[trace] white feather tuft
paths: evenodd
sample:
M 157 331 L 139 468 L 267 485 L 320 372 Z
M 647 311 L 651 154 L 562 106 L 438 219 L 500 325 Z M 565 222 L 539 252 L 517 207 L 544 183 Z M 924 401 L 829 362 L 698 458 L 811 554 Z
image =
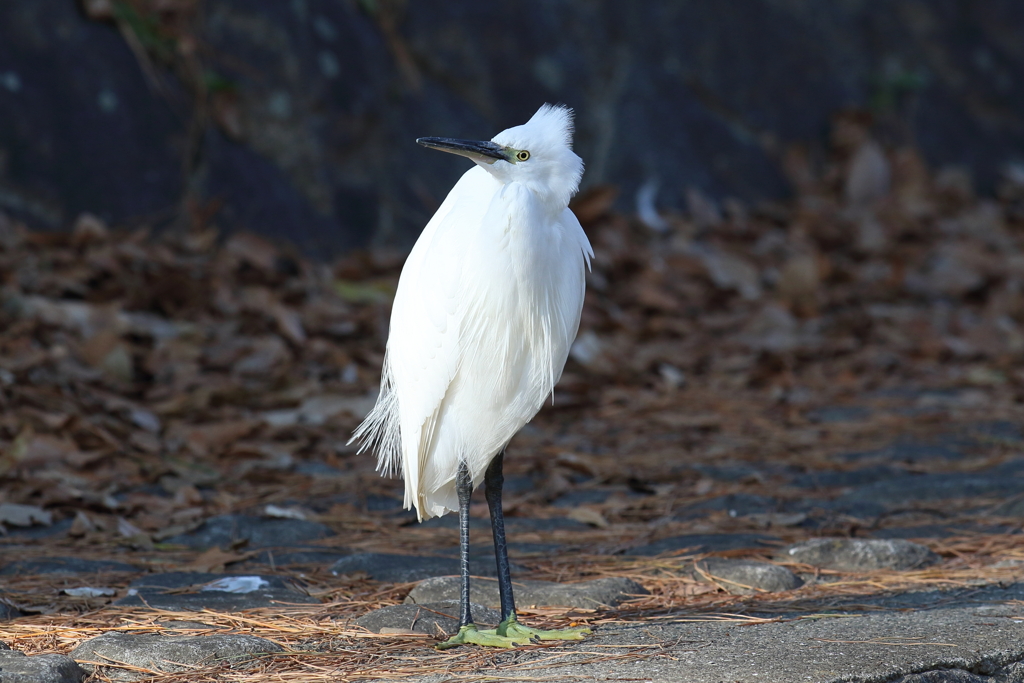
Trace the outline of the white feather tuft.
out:
M 542 105 L 525 125 L 534 135 L 541 135 L 554 138 L 561 144 L 572 150 L 574 131 L 574 113 L 572 109 L 563 105 L 546 104 Z
M 387 477 L 402 476 L 403 470 L 401 454 L 400 413 L 397 393 L 394 389 L 391 368 L 386 354 L 382 372 L 382 377 L 377 401 L 374 407 L 353 434 L 348 443 L 359 442 L 358 454 L 370 449 L 377 453 L 378 459 L 377 471 Z

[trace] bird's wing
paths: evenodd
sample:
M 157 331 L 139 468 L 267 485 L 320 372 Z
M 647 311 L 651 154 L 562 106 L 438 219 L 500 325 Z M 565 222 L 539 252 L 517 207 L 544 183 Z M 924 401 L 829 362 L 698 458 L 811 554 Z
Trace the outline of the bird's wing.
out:
M 408 433 L 409 416 L 422 414 L 422 404 L 431 402 L 422 385 L 436 384 L 442 386 L 439 382 L 418 382 L 423 368 L 422 354 L 428 347 L 416 348 L 418 338 L 426 344 L 439 343 L 445 324 L 434 325 L 439 313 L 428 309 L 429 304 L 443 303 L 443 299 L 422 290 L 423 284 L 430 282 L 431 272 L 424 273 L 424 264 L 430 264 L 428 256 L 436 234 L 455 204 L 454 190 L 447 197 L 424 228 L 404 264 L 392 308 L 390 330 L 382 372 L 380 391 L 375 406 L 355 431 L 351 440 L 360 442 L 360 452 L 370 447 L 378 453 L 378 470 L 386 475 L 401 474 L 407 479 L 417 476 L 416 464 L 408 462 L 404 447 L 411 438 Z M 463 183 L 468 173 L 455 186 Z
M 387 354 L 401 415 L 402 459 L 406 488 L 406 505 L 417 504 L 422 473 L 438 421 L 438 413 L 445 395 L 458 370 L 462 353 L 460 338 L 460 293 L 464 248 L 475 226 L 479 226 L 493 182 L 484 170 L 473 168 L 457 183 L 419 238 L 403 269 L 393 308 Z

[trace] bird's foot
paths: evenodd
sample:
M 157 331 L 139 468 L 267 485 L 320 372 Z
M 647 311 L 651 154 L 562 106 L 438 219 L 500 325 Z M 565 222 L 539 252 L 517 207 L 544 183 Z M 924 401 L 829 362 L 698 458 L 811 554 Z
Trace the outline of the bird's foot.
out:
M 480 630 L 473 624 L 462 626 L 457 634 L 442 643 L 438 643 L 435 647 L 442 650 L 466 644 L 473 644 L 488 647 L 496 647 L 509 649 L 544 641 L 582 640 L 593 631 L 588 628 L 575 628 L 559 630 L 541 630 L 520 625 L 514 616 L 501 622 L 497 629 Z
M 479 630 L 473 623 L 460 627 L 459 632 L 447 640 L 436 645 L 437 649 L 443 650 L 466 644 L 474 644 L 489 647 L 496 647 L 509 649 L 532 643 L 529 637 L 521 637 L 514 635 L 508 635 L 498 636 L 495 629 Z
M 530 642 L 549 641 L 583 640 L 585 636 L 592 633 L 591 628 L 574 628 L 558 630 L 541 630 L 520 625 L 514 615 L 501 622 L 494 633 L 519 641 L 524 639 Z

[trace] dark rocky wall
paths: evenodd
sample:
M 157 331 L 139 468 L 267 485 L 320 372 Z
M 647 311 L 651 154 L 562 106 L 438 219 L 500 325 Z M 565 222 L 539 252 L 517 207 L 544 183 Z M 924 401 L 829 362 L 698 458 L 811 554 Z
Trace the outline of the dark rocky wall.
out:
M 991 188 L 1003 164 L 1024 158 L 1024 4 L 1017 0 L 760 0 L 636 2 L 549 0 L 533 2 L 334 0 L 204 0 L 194 20 L 196 52 L 219 86 L 199 95 L 161 66 L 161 89 L 143 74 L 137 59 L 113 25 L 89 20 L 71 0 L 13 0 L 0 4 L 0 206 L 42 226 L 61 227 L 84 209 L 116 222 L 167 221 L 191 198 L 219 210 L 214 221 L 226 228 L 244 227 L 291 240 L 308 251 L 328 253 L 370 242 L 408 244 L 466 164 L 420 148 L 412 140 L 421 135 L 485 137 L 525 120 L 544 101 L 565 102 L 578 111 L 577 149 L 588 165 L 585 183 L 617 183 L 625 209 L 642 182 L 659 180 L 659 205 L 684 209 L 686 188 L 753 201 L 787 193 L 779 159 L 788 143 L 826 144 L 829 116 L 846 107 L 873 108 L 890 144 L 918 144 L 931 163 L 968 166 L 982 189 Z M 206 132 L 189 139 L 190 107 L 200 95 L 212 104 Z
M 89 210 L 113 219 L 143 217 L 173 210 L 182 191 L 180 115 L 176 115 L 170 102 L 153 95 L 128 46 L 114 28 L 86 20 L 70 0 L 10 0 L 0 3 L 0 207 L 22 215 L 36 225 L 51 228 L 65 227 L 80 211 Z

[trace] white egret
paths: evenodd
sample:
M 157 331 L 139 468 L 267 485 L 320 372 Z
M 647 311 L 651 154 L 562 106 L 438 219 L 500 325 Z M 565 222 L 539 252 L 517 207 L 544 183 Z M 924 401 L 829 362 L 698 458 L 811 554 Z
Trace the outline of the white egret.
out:
M 577 190 L 584 164 L 572 150 L 572 109 L 544 104 L 526 124 L 505 130 L 488 142 L 420 137 L 419 145 L 468 157 L 477 164 L 462 176 L 422 232 L 403 268 L 394 302 L 379 399 L 352 439 L 378 452 L 378 469 L 386 474 L 401 470 L 405 484 L 405 508 L 415 507 L 420 520 L 458 510 L 460 515 L 461 603 L 460 632 L 438 647 L 471 643 L 509 648 L 536 640 L 580 640 L 589 629 L 542 631 L 517 624 L 501 506 L 502 464 L 505 445 L 539 411 L 560 376 L 579 324 L 592 247 L 567 202 Z M 471 492 L 483 480 L 489 508 L 497 563 L 502 620 L 496 630 L 480 630 L 474 625 L 469 604 L 468 519 Z

